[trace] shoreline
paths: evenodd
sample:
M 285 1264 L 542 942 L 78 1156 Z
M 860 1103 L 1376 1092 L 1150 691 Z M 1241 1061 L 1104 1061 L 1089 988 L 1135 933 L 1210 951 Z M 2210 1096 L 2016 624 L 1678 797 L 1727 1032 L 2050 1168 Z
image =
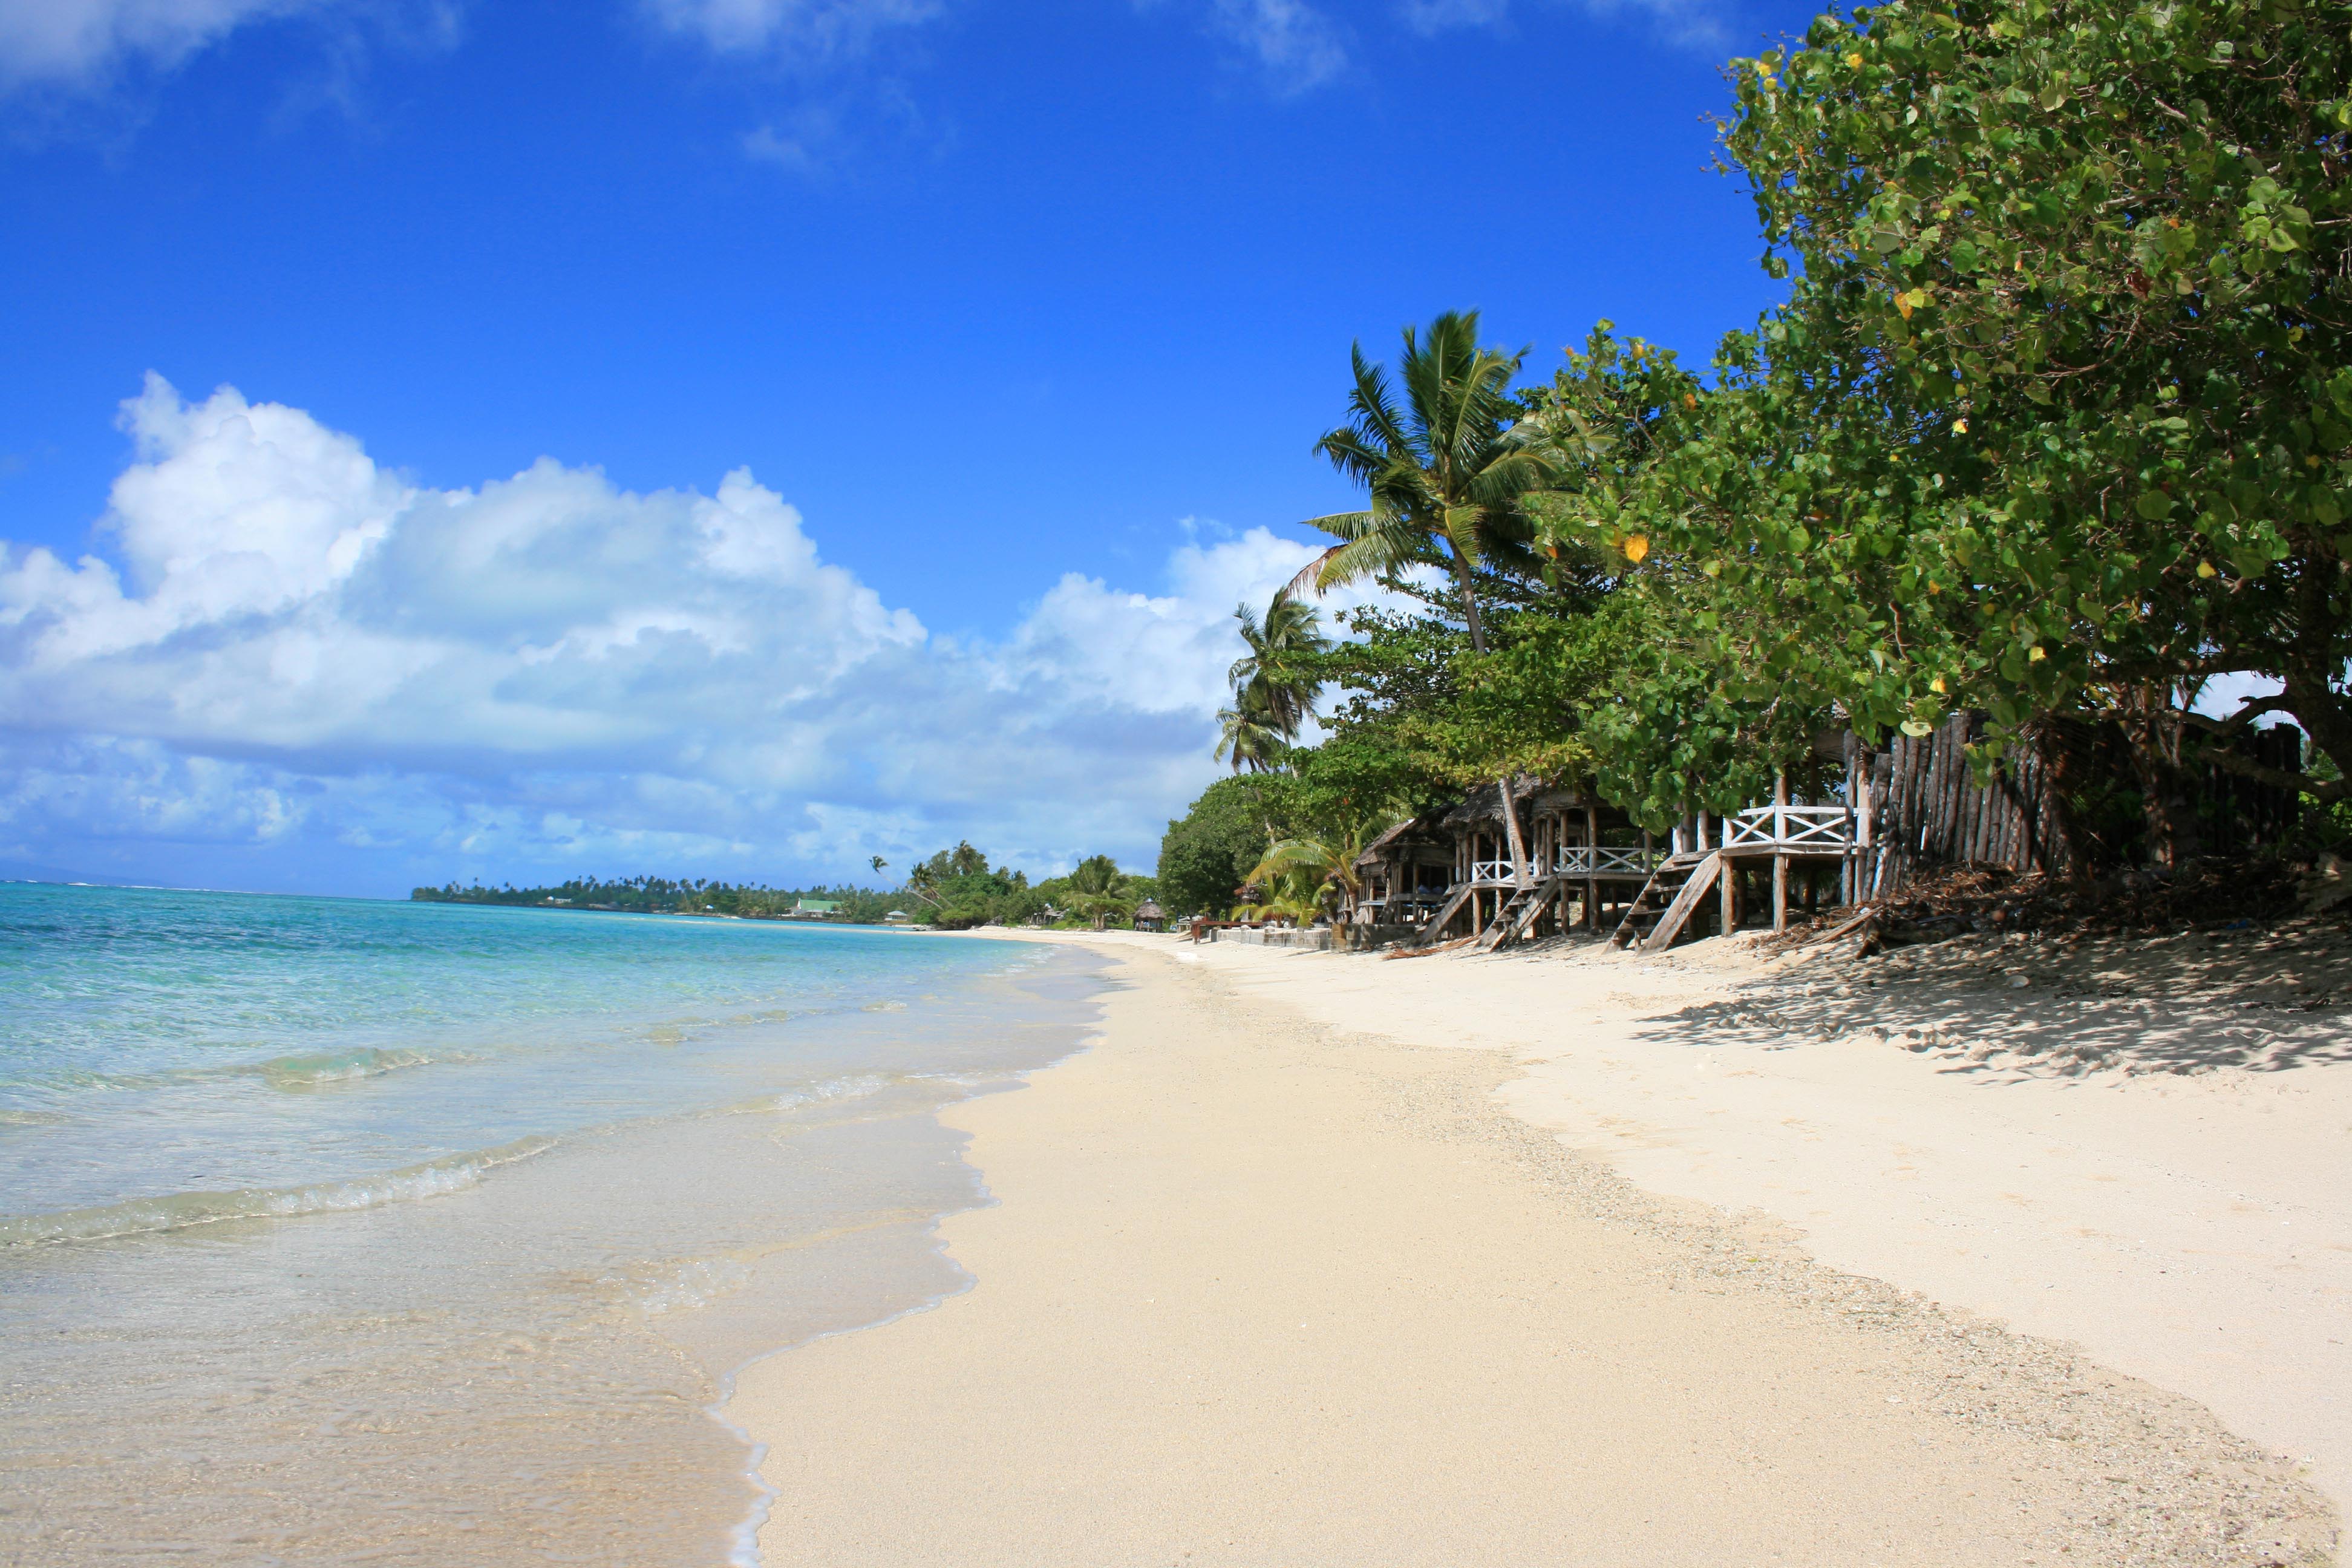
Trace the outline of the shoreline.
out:
M 1425 1522 L 1474 1531 L 1500 1561 L 1556 1561 L 1560 1542 L 1612 1536 L 1610 1563 L 1854 1560 L 1929 1563 L 2056 1561 L 2333 1562 L 2334 1512 L 2293 1467 L 2230 1435 L 2197 1404 L 1806 1254 L 1788 1226 L 1651 1193 L 1528 1117 L 1510 1013 L 1472 985 L 1477 968 L 1535 973 L 1558 1014 L 1560 965 L 1536 959 L 1400 965 L 1142 937 L 984 932 L 973 939 L 1073 942 L 1118 961 L 1098 1037 L 1019 1091 L 946 1108 L 996 1204 L 942 1220 L 939 1244 L 976 1284 L 931 1310 L 765 1358 L 740 1376 L 730 1416 L 766 1445 L 765 1481 L 779 1493 L 760 1540 L 764 1562 L 1144 1560 L 1458 1562 Z M 1472 1049 L 1431 1049 L 1414 1009 L 1437 999 L 1479 1037 Z

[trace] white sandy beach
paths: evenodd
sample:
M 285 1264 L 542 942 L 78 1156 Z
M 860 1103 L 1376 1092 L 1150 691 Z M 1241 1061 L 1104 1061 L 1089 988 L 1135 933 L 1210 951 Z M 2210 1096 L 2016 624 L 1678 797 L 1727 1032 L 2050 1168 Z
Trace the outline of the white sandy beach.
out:
M 780 1495 L 761 1542 L 770 1563 L 2315 1563 L 2330 1561 L 2348 1452 L 2340 1402 L 2347 1246 L 2343 1067 L 2316 1034 L 2263 1071 L 2071 1076 L 2035 1058 L 1974 1059 L 1970 1043 L 2020 1027 L 2005 975 L 1863 984 L 1810 960 L 1811 999 L 1711 943 L 1662 962 L 1569 952 L 1405 963 L 1122 936 L 1090 940 L 1124 959 L 1097 1045 L 1013 1091 L 950 1109 L 998 1205 L 945 1221 L 941 1242 L 975 1284 L 935 1310 L 771 1357 L 743 1373 L 730 1412 L 769 1447 L 763 1472 Z M 1946 1028 L 1927 1050 L 1883 1037 L 1933 998 Z

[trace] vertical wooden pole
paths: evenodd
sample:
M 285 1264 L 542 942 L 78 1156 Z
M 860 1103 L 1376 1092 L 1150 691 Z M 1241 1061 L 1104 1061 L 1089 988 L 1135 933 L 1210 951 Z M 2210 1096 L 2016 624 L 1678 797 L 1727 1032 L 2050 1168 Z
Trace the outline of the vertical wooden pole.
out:
M 1873 877 L 1873 781 L 1875 757 L 1866 752 L 1862 753 L 1855 795 L 1856 808 L 1854 870 L 1850 902 L 1853 905 L 1864 904 L 1872 890 Z
M 1600 925 L 1598 908 L 1600 883 L 1597 874 L 1598 826 L 1596 807 L 1588 801 L 1584 810 L 1588 868 L 1592 874 L 1588 876 L 1585 895 L 1586 921 L 1588 929 L 1597 931 Z
M 1735 864 L 1723 850 L 1727 847 L 1729 836 L 1729 819 L 1726 817 L 1723 837 L 1726 844 L 1717 847 L 1723 858 L 1719 861 L 1718 879 L 1719 934 L 1725 937 L 1732 935 L 1738 930 L 1739 914 Z
M 1789 854 L 1783 849 L 1775 849 L 1772 865 L 1772 910 L 1773 930 L 1776 934 L 1787 930 Z M 1786 842 L 1786 808 L 1789 804 L 1786 772 L 1776 772 L 1775 784 L 1775 837 Z

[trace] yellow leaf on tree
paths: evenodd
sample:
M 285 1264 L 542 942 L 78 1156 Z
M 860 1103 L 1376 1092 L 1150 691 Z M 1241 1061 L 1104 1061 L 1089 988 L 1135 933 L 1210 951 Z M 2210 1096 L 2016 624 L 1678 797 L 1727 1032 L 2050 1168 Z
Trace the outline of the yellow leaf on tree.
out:
M 1845 57 L 1846 62 L 1850 68 L 1859 68 L 1864 63 L 1864 56 L 1858 52 L 1852 52 Z
M 2200 561 L 2196 570 L 2200 579 L 2211 579 L 2217 575 L 2217 570 L 2210 561 Z
M 1947 690 L 1947 684 L 1943 677 L 1937 676 L 1930 682 L 1930 689 L 1939 695 L 1944 694 Z
M 1645 558 L 1649 548 L 1649 540 L 1643 534 L 1633 534 L 1626 537 L 1622 544 L 1622 551 L 1629 562 L 1638 564 Z
M 1968 419 L 1962 417 L 1955 421 L 1952 426 L 1952 433 L 1956 435 L 1965 435 L 1969 428 Z

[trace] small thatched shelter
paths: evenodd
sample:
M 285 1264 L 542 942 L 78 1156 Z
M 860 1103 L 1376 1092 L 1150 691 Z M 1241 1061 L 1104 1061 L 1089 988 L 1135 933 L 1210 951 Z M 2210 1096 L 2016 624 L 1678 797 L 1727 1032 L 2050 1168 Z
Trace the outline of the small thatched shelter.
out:
M 1146 899 L 1136 910 L 1133 918 L 1133 929 L 1142 931 L 1160 932 L 1166 929 L 1165 914 L 1161 906 L 1154 900 Z

